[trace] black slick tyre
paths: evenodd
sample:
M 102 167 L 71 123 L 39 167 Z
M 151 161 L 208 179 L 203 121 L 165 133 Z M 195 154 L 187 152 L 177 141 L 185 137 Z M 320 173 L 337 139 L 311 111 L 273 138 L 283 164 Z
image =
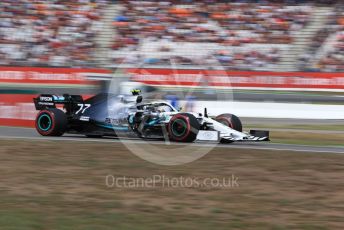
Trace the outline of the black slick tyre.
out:
M 66 130 L 67 126 L 67 117 L 65 113 L 61 110 L 54 108 L 50 108 L 52 109 L 48 109 L 42 110 L 37 114 L 35 122 L 35 126 L 38 133 L 43 136 L 59 136 L 63 135 Z
M 191 114 L 185 113 L 181 113 L 173 116 L 170 121 L 168 125 L 168 130 L 169 136 L 172 141 L 183 142 L 191 142 L 195 141 L 200 128 L 199 122 L 197 121 L 196 117 Z
M 215 120 L 237 131 L 242 132 L 243 129 L 242 124 L 239 118 L 236 116 L 232 114 L 226 113 L 228 114 L 222 114 L 216 117 Z

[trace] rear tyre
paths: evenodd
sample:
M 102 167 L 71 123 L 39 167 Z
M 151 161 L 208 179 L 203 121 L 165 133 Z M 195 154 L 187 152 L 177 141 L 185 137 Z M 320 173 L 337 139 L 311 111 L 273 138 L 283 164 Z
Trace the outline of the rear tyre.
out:
M 215 120 L 237 131 L 242 132 L 243 128 L 242 129 L 242 124 L 239 118 L 236 116 L 232 114 L 221 114 L 215 118 Z
M 181 113 L 173 116 L 170 121 L 168 125 L 168 130 L 169 136 L 172 141 L 187 142 L 191 142 L 195 141 L 200 128 L 199 122 L 197 121 L 196 117 L 191 114 L 185 113 Z
M 41 110 L 37 115 L 35 122 L 35 126 L 38 133 L 43 136 L 59 136 L 63 135 L 66 130 L 67 126 L 67 118 L 66 114 L 62 111 L 58 109 L 54 108 L 49 109 Z

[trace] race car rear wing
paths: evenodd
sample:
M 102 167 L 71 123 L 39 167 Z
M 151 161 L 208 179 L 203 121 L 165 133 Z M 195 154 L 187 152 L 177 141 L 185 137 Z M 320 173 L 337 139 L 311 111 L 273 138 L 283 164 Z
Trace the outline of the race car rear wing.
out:
M 83 104 L 84 102 L 82 96 L 78 95 L 73 95 L 65 94 L 62 96 L 53 95 L 47 94 L 42 94 L 37 97 L 38 98 L 33 98 L 33 101 L 35 105 L 36 110 L 42 110 L 50 108 L 56 108 L 57 103 L 58 104 L 62 104 L 66 110 L 67 113 L 71 113 L 78 110 L 79 109 L 79 105 L 77 104 Z

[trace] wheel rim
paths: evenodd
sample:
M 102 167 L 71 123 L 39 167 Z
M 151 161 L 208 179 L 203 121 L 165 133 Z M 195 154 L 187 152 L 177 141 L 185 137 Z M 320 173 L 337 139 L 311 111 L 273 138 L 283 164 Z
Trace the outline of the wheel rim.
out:
M 38 120 L 38 125 L 39 129 L 41 129 L 43 131 L 47 131 L 51 128 L 52 124 L 51 117 L 46 114 L 44 114 L 40 116 Z
M 177 120 L 173 121 L 172 125 L 172 129 L 173 135 L 178 136 L 176 137 L 180 137 L 182 136 L 186 133 L 187 129 L 187 124 L 184 120 L 180 119 L 175 119 Z

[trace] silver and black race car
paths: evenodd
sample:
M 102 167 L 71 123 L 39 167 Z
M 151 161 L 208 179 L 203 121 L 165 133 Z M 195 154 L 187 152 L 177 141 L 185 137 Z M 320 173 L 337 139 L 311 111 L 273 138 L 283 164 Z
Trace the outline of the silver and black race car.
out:
M 51 95 L 40 95 L 34 99 L 34 103 L 37 110 L 39 110 L 35 122 L 37 132 L 44 136 L 60 136 L 65 133 L 82 134 L 88 137 L 117 136 L 115 137 L 137 137 L 147 139 L 162 139 L 179 142 L 210 141 L 214 142 L 229 143 L 236 141 L 269 141 L 269 131 L 251 130 L 249 134 L 242 131 L 242 124 L 240 120 L 237 116 L 227 113 L 212 118 L 208 116 L 206 108 L 203 113 L 181 112 L 165 101 L 148 101 L 144 100 L 139 90 L 134 90 L 132 96 L 126 96 L 107 94 L 100 94 L 85 100 L 79 95 L 65 95 L 61 96 Z

